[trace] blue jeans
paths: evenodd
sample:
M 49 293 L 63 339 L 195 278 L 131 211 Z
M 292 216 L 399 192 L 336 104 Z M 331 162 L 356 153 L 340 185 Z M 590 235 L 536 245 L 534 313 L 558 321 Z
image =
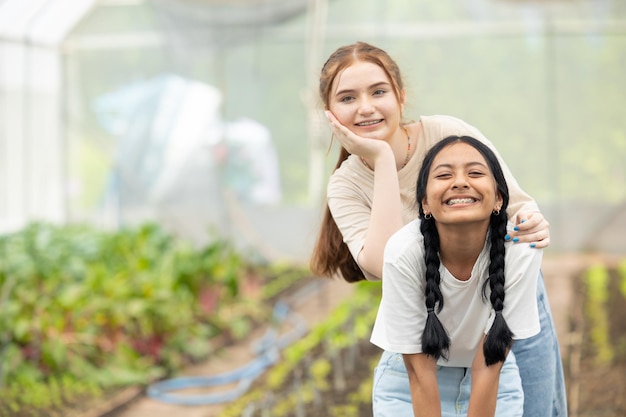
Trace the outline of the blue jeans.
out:
M 542 274 L 538 279 L 537 298 L 541 328 L 540 334 L 530 338 L 515 341 L 512 351 L 518 366 L 524 394 L 523 417 L 567 417 L 567 409 L 564 378 L 560 352 Z M 413 417 L 408 377 L 402 355 L 384 352 L 375 371 L 373 390 L 373 417 Z M 501 374 L 500 391 L 503 382 Z
M 530 338 L 515 341 L 512 350 L 516 356 L 525 395 L 524 412 L 524 417 L 567 417 L 566 390 L 560 350 L 542 275 L 541 273 L 538 282 L 537 299 L 541 329 L 539 334 Z
M 410 389 L 407 389 L 408 382 L 402 354 L 387 352 L 383 352 L 379 365 L 376 369 L 374 379 L 373 416 L 378 417 L 413 417 Z M 468 412 L 471 387 L 471 368 L 437 366 L 437 376 L 441 405 L 441 417 L 451 417 L 466 416 Z M 514 355 L 511 351 L 503 365 L 500 375 L 495 417 L 523 417 L 524 395 L 518 367 Z

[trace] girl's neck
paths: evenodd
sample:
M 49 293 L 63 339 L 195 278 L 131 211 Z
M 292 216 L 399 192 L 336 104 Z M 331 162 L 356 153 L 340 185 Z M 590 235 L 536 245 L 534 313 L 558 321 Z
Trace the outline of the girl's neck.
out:
M 410 122 L 401 126 L 401 129 L 404 135 L 409 138 L 409 142 L 410 148 L 408 151 L 408 159 L 402 161 L 404 166 L 408 163 L 413 157 L 418 146 L 418 144 L 422 139 L 423 133 L 423 129 L 421 121 L 417 122 Z M 404 154 L 405 159 L 407 154 Z M 395 159 L 398 161 L 398 158 Z
M 437 227 L 439 235 L 440 245 L 439 255 L 442 263 L 451 274 L 456 278 L 463 281 L 468 280 L 471 276 L 473 268 L 484 246 L 488 227 L 488 222 L 484 225 L 470 225 L 464 226 L 454 225 L 452 227 L 438 224 Z
M 406 166 L 414 152 L 416 146 L 416 142 L 404 126 L 399 126 L 395 133 L 387 140 L 392 150 L 396 163 L 396 169 L 399 171 Z M 361 156 L 361 161 L 365 166 L 371 170 L 373 166 L 370 161 L 362 157 Z
M 400 144 L 396 147 L 399 149 L 393 151 L 396 159 L 396 165 L 398 170 L 404 168 L 407 164 L 413 152 L 412 151 L 412 139 L 407 130 L 404 126 L 400 126 L 400 138 L 396 141 Z

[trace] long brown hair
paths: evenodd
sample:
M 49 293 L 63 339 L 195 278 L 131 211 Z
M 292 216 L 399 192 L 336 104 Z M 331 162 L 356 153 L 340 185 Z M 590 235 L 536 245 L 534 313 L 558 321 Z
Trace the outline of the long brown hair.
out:
M 395 96 L 400 102 L 404 88 L 398 64 L 383 50 L 364 42 L 359 42 L 341 47 L 332 53 L 322 68 L 320 76 L 319 89 L 320 98 L 326 110 L 328 107 L 334 81 L 343 70 L 357 62 L 369 62 L 378 66 L 385 72 L 393 87 Z M 310 261 L 310 270 L 317 275 L 327 277 L 335 277 L 339 275 L 348 282 L 355 282 L 366 279 L 357 263 L 349 251 L 327 205 L 326 205 L 323 218 Z M 338 169 L 350 154 L 345 148 L 341 147 L 334 170 Z

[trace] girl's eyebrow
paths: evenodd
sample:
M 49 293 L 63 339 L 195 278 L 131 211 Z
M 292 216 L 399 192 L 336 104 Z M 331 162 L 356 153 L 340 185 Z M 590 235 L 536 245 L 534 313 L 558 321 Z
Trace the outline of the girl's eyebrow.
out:
M 390 85 L 388 82 L 384 81 L 380 81 L 369 86 L 368 89 L 374 89 L 378 87 L 384 86 L 388 86 Z M 352 93 L 357 90 L 353 89 L 343 89 L 345 90 L 340 90 L 335 93 L 336 96 L 343 95 L 343 94 Z
M 483 163 L 479 161 L 472 161 L 474 162 L 469 162 L 465 164 L 462 165 L 467 168 L 474 166 L 479 166 L 484 168 L 488 167 Z M 441 168 L 452 168 L 454 164 L 447 163 L 443 163 L 433 167 L 433 171 L 438 169 Z

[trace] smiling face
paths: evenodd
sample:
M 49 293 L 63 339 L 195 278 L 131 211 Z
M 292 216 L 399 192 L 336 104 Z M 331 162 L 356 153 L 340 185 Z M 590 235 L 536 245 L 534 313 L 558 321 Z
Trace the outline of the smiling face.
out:
M 393 134 L 397 132 L 400 126 L 403 97 L 399 100 L 389 79 L 383 69 L 374 63 L 359 61 L 344 69 L 335 79 L 330 90 L 328 102 L 328 108 L 342 124 L 358 135 L 369 138 L 389 141 Z
M 471 145 L 463 142 L 455 142 L 442 149 L 435 157 L 429 171 L 426 189 L 426 195 L 422 201 L 422 207 L 425 214 L 431 214 L 438 224 L 443 225 L 449 224 L 472 223 L 488 224 L 493 210 L 499 210 L 502 206 L 502 198 L 499 192 L 493 175 L 483 155 Z

